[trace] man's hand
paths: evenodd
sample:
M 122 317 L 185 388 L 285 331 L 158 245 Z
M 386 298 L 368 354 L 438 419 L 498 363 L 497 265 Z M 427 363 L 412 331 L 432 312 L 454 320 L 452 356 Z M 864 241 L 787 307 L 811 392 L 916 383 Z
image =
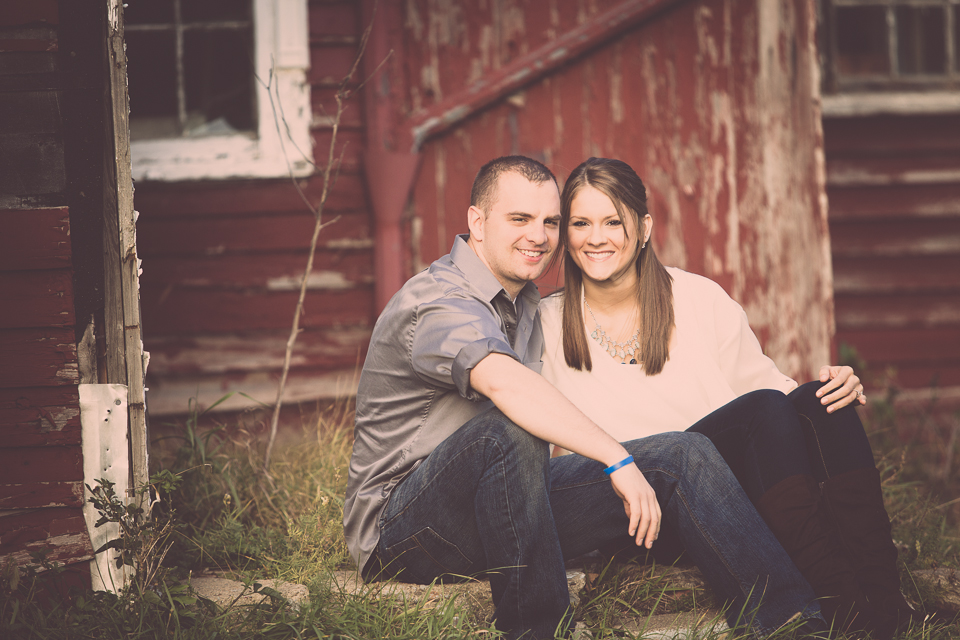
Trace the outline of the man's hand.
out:
M 817 395 L 821 400 L 821 404 L 827 405 L 827 412 L 831 413 L 856 401 L 862 405 L 866 405 L 866 398 L 859 377 L 855 375 L 853 369 L 848 366 L 823 366 L 820 370 L 820 381 L 826 383 L 818 390 Z
M 613 472 L 610 476 L 612 486 L 617 495 L 623 500 L 625 512 L 629 519 L 628 533 L 631 537 L 635 536 L 636 544 L 650 549 L 659 534 L 661 519 L 661 511 L 654 491 L 635 464 L 631 463 Z
M 546 441 L 609 466 L 623 460 L 628 454 L 622 445 L 591 421 L 552 385 L 539 375 L 506 355 L 494 353 L 486 357 L 474 367 L 470 375 L 471 387 L 490 399 L 513 422 L 530 433 Z M 636 543 L 650 548 L 657 537 L 660 528 L 661 512 L 654 492 L 635 464 L 631 463 L 613 472 L 610 477 L 613 489 L 623 501 L 626 514 L 629 519 L 628 534 L 636 537 Z

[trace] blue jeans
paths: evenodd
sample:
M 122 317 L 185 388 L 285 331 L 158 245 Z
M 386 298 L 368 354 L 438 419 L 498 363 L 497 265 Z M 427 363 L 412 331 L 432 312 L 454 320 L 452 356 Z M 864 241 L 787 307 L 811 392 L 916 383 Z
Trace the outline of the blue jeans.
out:
M 854 406 L 850 405 L 833 413 L 828 413 L 815 394 L 824 383 L 814 381 L 800 386 L 787 396 L 776 390 L 763 390 L 747 393 L 715 411 L 687 430 L 709 437 L 752 501 L 756 501 L 768 490 L 786 478 L 796 475 L 808 475 L 821 482 L 833 476 L 859 469 L 874 467 L 872 450 Z
M 553 638 L 569 606 L 563 561 L 625 536 L 628 524 L 622 501 L 616 495 L 601 463 L 576 455 L 550 459 L 548 444 L 518 427 L 494 408 L 468 422 L 441 444 L 395 488 L 381 517 L 377 563 L 406 581 L 426 583 L 445 575 L 460 577 L 486 571 L 490 579 L 497 626 L 511 638 Z M 804 618 L 820 618 L 813 592 L 764 523 L 708 438 L 694 433 L 666 433 L 624 444 L 657 494 L 666 528 L 673 531 L 713 588 L 731 603 L 727 620 L 733 625 L 749 623 L 755 634 L 767 635 L 800 611 Z

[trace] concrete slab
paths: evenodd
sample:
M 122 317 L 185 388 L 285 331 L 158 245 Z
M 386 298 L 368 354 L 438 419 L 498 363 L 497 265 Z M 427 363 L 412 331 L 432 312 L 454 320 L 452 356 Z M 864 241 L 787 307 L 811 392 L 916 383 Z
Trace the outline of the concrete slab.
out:
M 488 581 L 482 580 L 449 584 L 421 585 L 388 581 L 365 584 L 356 571 L 338 571 L 333 574 L 331 588 L 346 595 L 357 595 L 376 599 L 393 598 L 403 602 L 405 606 L 430 610 L 448 602 L 452 597 L 477 620 L 490 620 L 494 611 Z M 729 628 L 718 609 L 704 609 L 699 611 L 654 615 L 624 622 L 620 628 L 632 634 L 655 640 L 683 640 L 703 637 L 712 631 L 721 632 Z M 672 587 L 680 589 L 704 589 L 702 576 L 698 570 L 689 568 L 662 567 L 653 571 L 653 579 L 669 581 Z M 587 576 L 580 570 L 568 570 L 567 574 L 571 603 L 575 607 L 579 605 L 581 592 L 586 584 Z M 578 622 L 573 638 L 585 640 L 593 637 L 590 628 Z M 650 573 L 650 567 L 637 567 L 637 572 Z
M 408 607 L 419 607 L 425 610 L 433 609 L 453 598 L 477 620 L 487 620 L 493 617 L 494 609 L 491 597 L 489 580 L 473 580 L 457 583 L 422 585 L 387 581 L 365 584 L 356 571 L 336 571 L 332 576 L 332 589 L 347 595 L 364 595 L 375 599 L 390 598 L 401 600 Z M 579 595 L 585 585 L 586 577 L 582 571 L 567 571 L 567 577 L 572 607 L 578 606 L 580 601 Z
M 255 593 L 252 588 L 238 581 L 220 577 L 191 577 L 189 583 L 195 594 L 212 601 L 222 609 L 255 605 L 271 600 L 269 596 L 261 592 Z M 301 605 L 309 601 L 309 592 L 307 587 L 303 585 L 269 579 L 256 581 L 263 586 L 276 591 L 289 602 L 289 606 L 295 610 Z
M 720 611 L 716 609 L 668 614 L 653 615 L 645 619 L 639 619 L 625 623 L 622 628 L 630 633 L 648 640 L 691 640 L 713 634 L 717 634 L 730 629 Z

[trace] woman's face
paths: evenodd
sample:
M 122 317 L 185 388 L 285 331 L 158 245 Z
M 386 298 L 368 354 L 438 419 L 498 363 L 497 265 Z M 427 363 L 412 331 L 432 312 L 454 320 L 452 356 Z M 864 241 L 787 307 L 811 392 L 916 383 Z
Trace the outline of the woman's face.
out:
M 584 186 L 575 197 L 571 204 L 568 225 L 568 251 L 574 261 L 582 270 L 584 278 L 605 285 L 624 283 L 634 285 L 637 278 L 635 263 L 644 235 L 643 231 L 638 231 L 635 215 L 627 215 L 622 223 L 610 198 L 592 186 Z M 642 221 L 648 227 L 652 221 L 649 215 Z

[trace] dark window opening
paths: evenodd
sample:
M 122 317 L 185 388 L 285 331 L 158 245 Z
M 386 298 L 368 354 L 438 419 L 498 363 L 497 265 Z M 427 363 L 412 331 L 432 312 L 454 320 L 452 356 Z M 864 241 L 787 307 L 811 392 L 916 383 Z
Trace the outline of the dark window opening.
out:
M 824 92 L 855 91 L 954 90 L 960 87 L 960 0 L 821 0 L 820 5 Z
M 249 133 L 256 132 L 256 110 L 252 8 L 252 0 L 127 0 L 124 17 L 128 64 L 131 139 L 135 140 Z

